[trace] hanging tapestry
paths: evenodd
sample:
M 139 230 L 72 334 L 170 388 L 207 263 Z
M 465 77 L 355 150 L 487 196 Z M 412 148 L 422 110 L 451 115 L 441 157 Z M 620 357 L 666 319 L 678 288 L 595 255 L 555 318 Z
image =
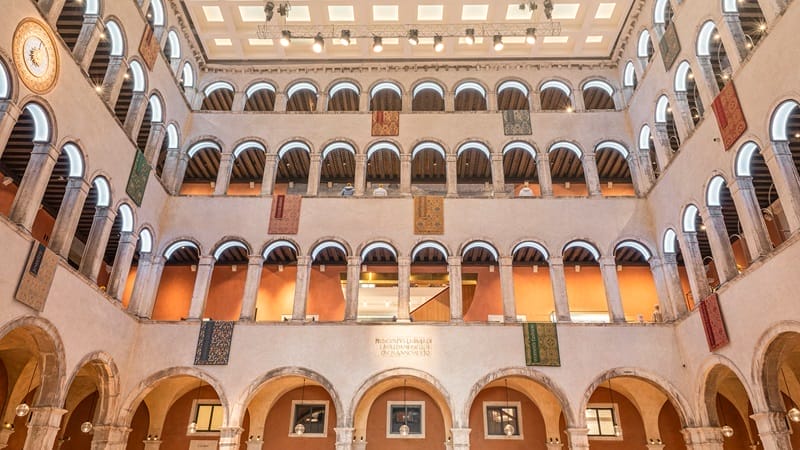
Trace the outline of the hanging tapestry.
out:
M 503 110 L 502 113 L 505 136 L 522 135 L 532 135 L 532 129 L 530 113 L 528 110 Z
M 209 320 L 201 323 L 194 363 L 196 365 L 227 365 L 228 363 L 235 321 L 213 321 Z
M 137 206 L 141 206 L 151 169 L 144 155 L 141 151 L 137 150 L 133 165 L 130 174 L 126 190 L 126 192 L 130 198 Z
M 159 44 L 154 34 L 153 28 L 148 25 L 145 28 L 144 34 L 140 43 L 139 52 L 149 71 L 153 70 L 160 49 Z
M 44 244 L 34 241 L 29 257 L 15 294 L 15 299 L 20 302 L 36 310 L 41 312 L 44 308 L 53 280 L 59 257 L 53 252 L 47 248 Z
M 708 345 L 710 351 L 715 351 L 729 343 L 729 339 L 721 311 L 717 293 L 710 295 L 699 304 L 699 308 L 702 322 Z
M 560 358 L 559 347 L 556 324 L 547 322 L 522 323 L 524 338 L 526 365 L 531 366 L 560 366 Z
M 268 232 L 270 234 L 297 234 L 299 229 L 299 223 L 300 217 L 302 196 L 298 195 L 274 195 L 271 210 Z
M 372 116 L 372 123 L 371 132 L 372 136 L 399 136 L 400 111 L 373 111 Z
M 414 234 L 422 235 L 435 234 L 444 234 L 444 198 L 433 196 L 421 196 L 414 198 Z
M 680 54 L 681 46 L 674 22 L 670 22 L 665 31 L 664 35 L 659 43 L 660 51 L 665 70 L 669 71 Z
M 745 132 L 747 129 L 747 123 L 732 79 L 722 90 L 713 102 L 712 107 L 714 111 L 719 128 L 721 132 L 724 147 L 727 152 Z

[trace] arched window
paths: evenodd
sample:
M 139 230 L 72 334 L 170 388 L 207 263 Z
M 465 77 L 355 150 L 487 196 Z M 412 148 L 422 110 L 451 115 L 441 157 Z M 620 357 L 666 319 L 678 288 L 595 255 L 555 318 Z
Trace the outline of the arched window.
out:
M 571 89 L 563 82 L 556 80 L 552 80 L 546 82 L 541 85 L 539 91 L 542 111 L 572 111 Z
M 417 84 L 412 91 L 413 98 L 412 103 L 412 111 L 420 111 L 424 112 L 437 111 L 444 111 L 445 105 L 444 99 L 445 91 L 442 86 L 434 82 L 427 81 Z
M 516 141 L 506 145 L 503 150 L 503 166 L 505 183 L 515 183 L 514 191 L 517 195 L 526 184 L 531 189 L 532 195 L 537 196 L 541 195 L 539 184 L 537 165 L 537 153 L 533 146 L 526 142 Z
M 480 142 L 475 141 L 465 143 L 459 147 L 456 154 L 457 158 L 457 184 L 459 195 L 470 196 L 480 196 L 490 194 L 490 185 L 492 180 L 491 153 L 488 147 Z
M 246 96 L 245 111 L 256 111 L 263 112 L 274 111 L 276 95 L 276 89 L 272 84 L 265 82 L 257 82 L 250 86 L 245 93 Z
M 614 89 L 609 83 L 603 80 L 591 80 L 584 83 L 583 88 L 584 103 L 587 110 L 615 110 L 614 93 Z
M 246 141 L 236 146 L 232 154 L 233 160 L 231 177 L 227 193 L 229 195 L 260 195 L 266 160 L 266 147 L 258 141 Z
M 652 134 L 650 126 L 645 123 L 640 130 L 638 140 L 638 147 L 640 152 L 644 152 L 648 157 L 650 162 L 650 166 L 649 170 L 652 170 L 655 179 L 659 178 L 661 171 L 661 167 L 657 157 L 654 140 Z
M 732 74 L 732 67 L 720 35 L 714 22 L 709 20 L 704 23 L 700 30 L 697 41 L 697 54 L 699 61 L 705 72 L 712 79 L 707 80 L 713 90 L 714 94 L 720 91 L 730 79 Z
M 524 83 L 514 80 L 509 80 L 500 84 L 497 88 L 497 94 L 498 110 L 530 110 L 529 95 L 529 89 Z
M 193 88 L 195 85 L 195 73 L 193 68 L 189 62 L 185 62 L 182 69 L 180 82 L 181 86 L 184 90 L 188 88 Z
M 685 95 L 685 103 L 683 106 L 688 109 L 688 114 L 691 118 L 692 122 L 695 126 L 702 120 L 704 113 L 704 108 L 693 72 L 689 63 L 684 60 L 678 66 L 676 70 L 674 87 L 680 101 L 682 101 L 680 94 Z
M 460 84 L 456 87 L 454 95 L 455 95 L 454 105 L 455 111 L 485 111 L 487 108 L 486 89 L 478 83 L 469 81 Z
M 419 144 L 412 150 L 412 183 L 425 192 L 434 193 L 432 192 L 443 193 L 446 189 L 447 176 L 446 173 L 446 153 L 443 147 L 437 143 L 428 141 Z
M 586 182 L 582 160 L 583 155 L 581 150 L 574 144 L 570 142 L 562 141 L 552 145 L 548 151 L 549 155 L 551 177 L 553 184 L 553 191 L 555 196 L 584 196 L 588 194 L 588 188 Z
M 216 142 L 210 141 L 202 141 L 195 144 L 188 150 L 187 155 L 189 159 L 180 190 L 181 195 L 209 195 L 213 193 L 218 175 L 220 164 L 222 148 Z
M 719 208 L 723 216 L 725 229 L 724 232 L 731 247 L 735 260 L 736 268 L 740 270 L 748 266 L 752 260 L 760 255 L 750 255 L 744 240 L 744 234 L 737 210 L 732 198 L 727 182 L 722 176 L 717 175 L 708 182 L 706 196 L 707 207 L 712 209 Z
M 12 92 L 12 84 L 10 76 L 6 65 L 4 61 L 0 60 L 0 101 L 10 99 Z
M 233 103 L 233 98 L 235 94 L 235 88 L 230 83 L 223 81 L 219 81 L 209 84 L 204 90 L 205 97 L 202 104 L 201 109 L 205 111 L 231 111 Z
M 175 30 L 170 30 L 167 35 L 167 39 L 165 41 L 164 54 L 171 63 L 180 60 L 182 52 L 181 51 L 181 46 L 179 36 Z
M 654 48 L 652 40 L 649 31 L 645 29 L 646 30 L 642 30 L 639 36 L 637 44 L 637 55 L 639 58 L 643 69 L 645 69 L 651 60 L 653 56 L 654 52 Z
M 373 86 L 370 92 L 370 111 L 402 111 L 402 90 L 396 83 L 390 82 L 380 82 Z
M 305 193 L 308 181 L 310 164 L 310 156 L 311 150 L 309 146 L 303 142 L 294 141 L 286 144 L 281 147 L 278 152 L 278 169 L 276 175 L 276 186 L 275 190 L 279 192 L 282 190 L 291 193 Z
M 105 24 L 105 32 L 106 38 L 100 40 L 95 51 L 87 72 L 91 83 L 95 86 L 98 92 L 102 92 L 103 86 L 107 84 L 105 81 L 109 73 L 109 65 L 111 58 L 123 58 L 126 52 L 125 40 L 122 29 L 116 21 L 112 20 L 108 20 Z
M 367 151 L 367 172 L 366 181 L 368 184 L 368 188 L 381 183 L 388 193 L 395 191 L 400 181 L 400 150 L 395 144 L 388 142 L 378 142 L 369 147 Z
M 316 111 L 318 98 L 316 85 L 306 82 L 298 82 L 289 87 L 286 94 L 287 98 L 287 112 L 311 112 Z
M 128 65 L 128 69 L 114 107 L 115 115 L 120 124 L 124 125 L 128 116 L 134 95 L 144 93 L 146 89 L 146 82 L 144 69 L 140 63 L 136 60 L 132 60 Z
M 666 95 L 661 95 L 657 101 L 655 115 L 655 121 L 660 133 L 662 133 L 666 135 L 671 151 L 674 153 L 679 150 L 681 143 L 674 117 L 672 108 Z
M 656 0 L 654 10 L 654 27 L 659 37 L 663 36 L 666 29 L 672 21 L 673 13 L 672 5 L 670 0 Z
M 634 196 L 636 193 L 632 180 L 631 169 L 629 162 L 629 151 L 621 144 L 614 141 L 607 141 L 599 143 L 595 150 L 595 158 L 599 180 L 602 192 L 604 196 Z
M 339 112 L 344 111 L 349 111 L 351 112 L 359 110 L 360 96 L 360 88 L 354 83 L 347 81 L 343 81 L 333 85 L 328 92 L 328 111 L 335 111 Z
M 352 145 L 346 142 L 335 142 L 328 145 L 323 149 L 320 181 L 327 185 L 325 189 L 321 189 L 319 193 L 335 196 L 340 195 L 345 185 L 354 183 L 355 175 L 355 158 L 356 150 Z
M 623 85 L 632 89 L 636 89 L 638 82 L 634 66 L 632 61 L 628 61 L 625 66 L 623 76 Z

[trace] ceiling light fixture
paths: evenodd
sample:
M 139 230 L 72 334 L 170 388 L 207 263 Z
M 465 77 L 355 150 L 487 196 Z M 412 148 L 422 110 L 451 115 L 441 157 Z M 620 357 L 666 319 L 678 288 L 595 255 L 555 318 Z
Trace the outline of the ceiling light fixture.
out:
M 536 29 L 531 27 L 526 30 L 526 37 L 525 39 L 527 44 L 533 45 L 536 41 Z
M 497 34 L 493 36 L 493 47 L 495 51 L 499 51 L 503 50 L 504 46 L 502 39 L 502 35 Z
M 408 40 L 409 44 L 415 46 L 419 44 L 419 33 L 417 29 L 412 29 L 408 31 Z
M 280 44 L 284 47 L 288 47 L 291 43 L 291 32 L 287 30 L 283 30 L 281 33 Z
M 375 53 L 379 53 L 383 51 L 383 46 L 382 37 L 378 36 L 374 36 L 373 39 L 373 44 L 372 48 Z
M 475 30 L 472 28 L 468 28 L 470 29 L 466 29 L 465 33 L 466 35 L 465 40 L 468 45 L 474 45 L 475 43 Z
M 341 33 L 340 41 L 341 45 L 345 46 L 349 46 L 351 43 L 351 35 L 350 30 L 342 30 Z
M 443 38 L 441 35 L 437 35 L 435 36 L 434 37 L 434 50 L 437 52 L 442 52 L 444 49 L 444 45 Z
M 314 44 L 313 42 L 312 48 L 315 53 L 321 53 L 324 48 L 324 40 L 323 36 L 319 33 L 315 36 L 314 40 Z

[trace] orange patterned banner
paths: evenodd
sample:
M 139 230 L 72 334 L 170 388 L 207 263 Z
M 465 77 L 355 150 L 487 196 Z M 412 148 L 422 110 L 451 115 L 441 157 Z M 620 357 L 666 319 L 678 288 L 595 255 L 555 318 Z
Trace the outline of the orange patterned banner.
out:
M 398 136 L 399 134 L 400 111 L 373 111 L 372 116 L 372 125 L 371 132 L 372 136 Z
M 716 293 L 709 296 L 700 303 L 698 307 L 700 313 L 703 326 L 706 335 L 708 346 L 710 351 L 715 351 L 729 343 L 729 339 L 720 307 L 718 296 Z
M 747 123 L 733 81 L 730 81 L 722 90 L 714 101 L 712 105 L 722 137 L 724 147 L 726 151 L 731 149 L 738 139 L 744 134 L 747 129 Z
M 299 226 L 302 196 L 298 195 L 274 195 L 272 203 L 268 234 L 298 234 Z
M 444 198 L 431 196 L 414 197 L 414 233 L 419 235 L 436 234 L 444 234 Z
M 149 71 L 152 71 L 160 49 L 159 44 L 154 34 L 152 27 L 147 25 L 139 47 L 139 51 Z

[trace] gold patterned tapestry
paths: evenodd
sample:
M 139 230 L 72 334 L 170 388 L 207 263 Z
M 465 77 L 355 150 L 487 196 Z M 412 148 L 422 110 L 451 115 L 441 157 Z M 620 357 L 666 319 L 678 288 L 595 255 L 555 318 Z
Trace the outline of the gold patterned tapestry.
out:
M 674 22 L 670 22 L 665 31 L 664 35 L 659 43 L 660 51 L 665 70 L 669 71 L 678 57 L 681 51 L 681 46 Z
M 152 71 L 160 49 L 159 44 L 154 34 L 152 26 L 147 25 L 145 28 L 144 34 L 140 43 L 139 52 L 149 70 Z
M 44 308 L 53 280 L 59 257 L 44 245 L 35 240 L 15 294 L 15 299 L 20 302 L 36 310 L 41 312 Z
M 432 196 L 421 196 L 414 198 L 414 234 L 422 235 L 437 234 L 444 234 L 444 198 Z
M 747 123 L 732 79 L 722 90 L 714 101 L 712 105 L 721 134 L 725 151 L 729 150 L 744 133 L 747 129 Z
M 718 299 L 718 295 L 715 293 L 709 296 L 700 303 L 698 307 L 700 311 L 701 318 L 709 349 L 709 351 L 715 351 L 729 343 L 729 339 L 720 307 Z
M 126 190 L 126 192 L 130 198 L 137 206 L 141 206 L 151 169 L 144 155 L 141 151 L 137 150 L 133 165 L 130 174 Z
M 202 322 L 199 333 L 194 365 L 227 365 L 228 363 L 235 321 L 214 321 L 210 320 Z
M 548 322 L 532 322 L 522 324 L 524 338 L 526 365 L 531 366 L 560 366 L 560 358 L 559 347 L 556 324 Z
M 372 136 L 399 136 L 400 111 L 373 111 L 372 116 L 372 123 L 371 132 Z
M 299 229 L 299 223 L 300 217 L 302 196 L 298 195 L 274 195 L 271 210 L 268 234 L 297 234 Z
M 519 135 L 532 135 L 532 126 L 531 122 L 530 111 L 526 110 L 503 110 L 502 113 L 504 129 L 504 133 L 506 136 Z

